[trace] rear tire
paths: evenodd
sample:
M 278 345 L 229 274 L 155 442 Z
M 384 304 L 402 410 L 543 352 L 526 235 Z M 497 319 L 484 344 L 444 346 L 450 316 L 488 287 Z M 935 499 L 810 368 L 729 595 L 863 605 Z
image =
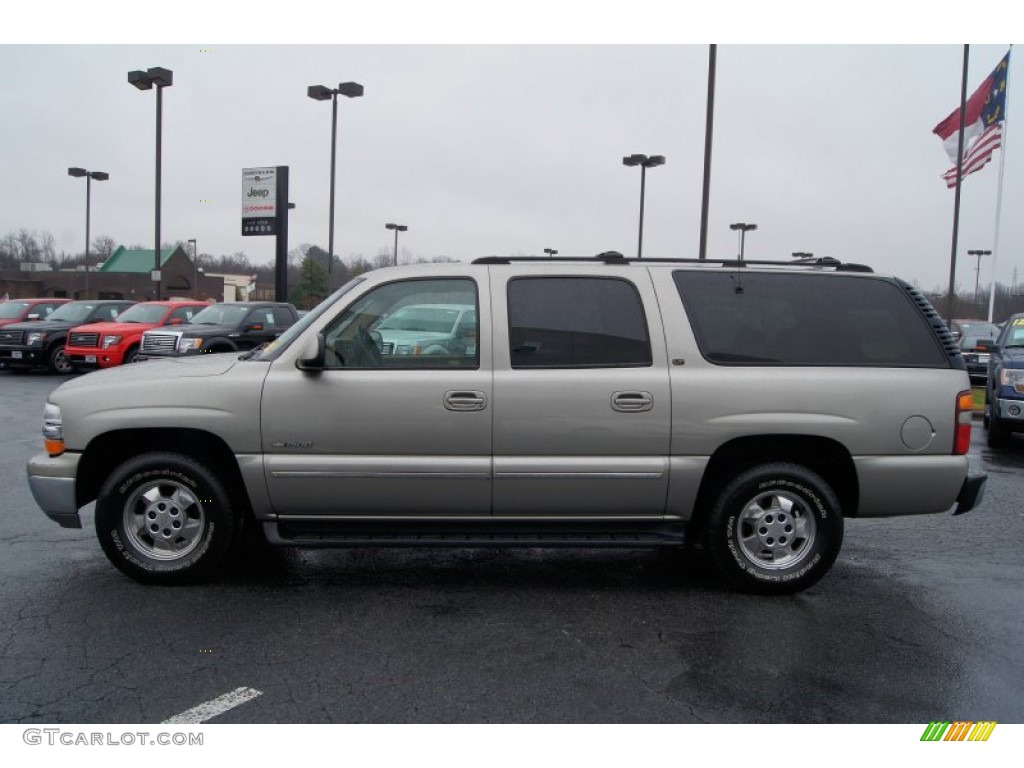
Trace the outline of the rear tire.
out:
M 713 506 L 708 523 L 708 546 L 716 566 L 729 581 L 744 591 L 766 594 L 789 594 L 811 587 L 830 569 L 840 551 L 843 535 L 843 520 L 840 503 L 829 484 L 816 473 L 800 465 L 788 463 L 768 463 L 749 468 L 738 475 L 721 490 Z
M 107 557 L 119 570 L 138 581 L 150 584 L 180 584 L 200 581 L 212 574 L 235 547 L 241 531 L 241 519 L 226 488 L 213 473 L 190 457 L 177 453 L 156 452 L 141 455 L 125 462 L 115 469 L 103 484 L 96 503 L 95 524 L 100 543 Z

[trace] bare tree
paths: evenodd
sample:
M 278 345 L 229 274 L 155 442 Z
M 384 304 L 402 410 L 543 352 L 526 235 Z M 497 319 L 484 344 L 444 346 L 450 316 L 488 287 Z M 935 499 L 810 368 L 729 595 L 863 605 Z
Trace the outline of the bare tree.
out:
M 43 231 L 39 236 L 39 242 L 40 250 L 43 260 L 53 263 L 56 263 L 56 258 L 55 237 L 48 231 Z
M 30 232 L 24 228 L 18 231 L 16 238 L 18 253 L 18 257 L 22 262 L 37 261 L 41 252 L 34 232 Z
M 108 236 L 99 236 L 94 239 L 91 248 L 92 252 L 98 260 L 104 261 L 110 257 L 116 247 L 116 243 L 114 239 Z

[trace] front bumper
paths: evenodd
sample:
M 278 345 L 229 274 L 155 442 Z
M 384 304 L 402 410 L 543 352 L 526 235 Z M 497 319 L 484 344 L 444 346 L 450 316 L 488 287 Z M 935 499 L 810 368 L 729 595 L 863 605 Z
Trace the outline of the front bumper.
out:
M 998 409 L 999 418 L 1006 421 L 1013 422 L 1017 422 L 1024 426 L 1024 400 L 997 397 L 996 401 Z
M 69 452 L 57 457 L 51 457 L 45 454 L 34 456 L 27 465 L 27 470 L 29 486 L 36 503 L 49 518 L 65 528 L 82 528 L 78 510 L 75 483 L 78 463 L 81 457 L 81 453 Z
M 119 366 L 123 361 L 123 350 L 112 348 L 105 349 L 99 348 L 75 347 L 65 346 L 65 353 L 70 363 L 76 368 L 87 369 L 105 368 Z
M 12 368 L 35 368 L 47 365 L 47 357 L 46 348 L 39 346 L 31 346 L 19 345 L 17 346 L 7 346 L 0 348 L 0 363 Z

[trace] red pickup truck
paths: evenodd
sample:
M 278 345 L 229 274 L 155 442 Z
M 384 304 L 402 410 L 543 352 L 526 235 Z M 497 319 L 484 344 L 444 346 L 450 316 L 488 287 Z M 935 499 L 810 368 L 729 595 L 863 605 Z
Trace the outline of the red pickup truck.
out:
M 76 327 L 70 331 L 64 352 L 72 366 L 77 370 L 104 368 L 135 362 L 143 332 L 160 326 L 188 324 L 195 313 L 210 305 L 206 302 L 190 301 L 150 301 L 136 304 L 121 314 L 116 321 L 90 324 Z

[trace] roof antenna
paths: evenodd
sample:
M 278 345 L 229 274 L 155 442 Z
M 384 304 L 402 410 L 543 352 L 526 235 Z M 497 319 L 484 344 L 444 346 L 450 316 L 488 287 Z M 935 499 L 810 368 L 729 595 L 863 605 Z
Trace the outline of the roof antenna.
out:
M 737 269 L 736 274 L 728 273 L 730 278 L 734 281 L 734 294 L 744 294 L 744 289 L 741 282 L 741 273 L 739 269 Z

